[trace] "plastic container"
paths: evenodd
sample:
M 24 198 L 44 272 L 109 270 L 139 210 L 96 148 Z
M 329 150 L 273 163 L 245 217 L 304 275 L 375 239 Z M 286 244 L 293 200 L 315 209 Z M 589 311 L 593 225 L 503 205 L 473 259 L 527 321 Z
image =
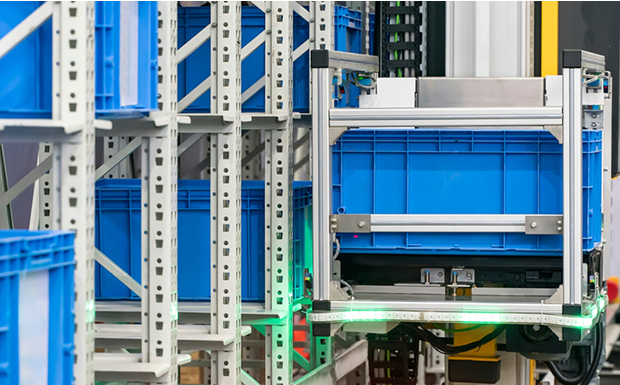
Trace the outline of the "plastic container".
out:
M 97 116 L 109 119 L 117 118 L 138 117 L 157 108 L 157 2 L 134 2 L 97 1 L 95 5 L 95 107 Z M 49 20 L 0 60 L 0 83 L 4 84 L 0 91 L 0 118 L 51 118 L 52 100 L 52 20 Z M 0 2 L 0 39 L 38 8 L 42 2 L 24 1 Z
M 141 190 L 140 181 L 136 179 L 105 179 L 97 182 L 96 188 L 95 237 L 95 246 L 135 279 L 141 282 Z M 210 180 L 178 180 L 178 294 L 180 300 L 209 300 L 211 267 L 210 254 Z M 242 300 L 247 301 L 264 301 L 265 282 L 264 181 L 242 181 Z M 97 299 L 137 299 L 138 297 L 100 265 L 96 264 L 95 295 Z M 311 188 L 309 182 L 295 182 L 294 187 L 294 224 L 304 223 L 305 209 L 310 202 Z M 296 277 L 304 268 L 295 270 L 293 295 L 297 298 L 304 294 L 300 285 L 304 277 Z M 300 236 L 304 233 L 294 231 L 294 251 L 305 250 L 305 240 Z M 302 263 L 306 256 L 295 253 L 296 263 Z
M 211 75 L 211 38 L 178 65 L 178 95 L 179 101 Z M 210 6 L 203 7 L 178 7 L 178 47 L 181 47 L 205 27 L 210 24 Z M 265 75 L 265 47 L 264 42 L 244 60 L 241 67 L 242 77 L 242 93 Z M 265 14 L 259 9 L 252 6 L 242 6 L 242 27 L 241 42 L 243 47 L 265 30 Z M 264 87 L 242 104 L 242 112 L 265 112 L 265 94 Z M 182 112 L 189 113 L 203 113 L 210 112 L 211 100 L 211 93 L 209 89 Z
M 389 130 L 352 130 L 343 135 L 333 148 L 333 212 L 351 214 L 562 214 L 562 145 L 547 131 Z M 375 233 L 371 234 L 340 234 L 341 253 L 410 253 L 427 254 L 562 255 L 562 235 L 530 235 L 514 233 Z M 583 131 L 583 251 L 592 250 L 601 240 L 602 131 Z
M 362 13 L 337 4 L 334 8 L 334 47 L 336 51 L 350 52 L 355 53 L 362 53 L 362 48 L 365 43 L 362 32 Z M 334 105 L 337 108 L 350 107 L 358 107 L 360 91 L 358 87 L 351 85 L 347 78 L 344 86 L 340 88 L 340 96 L 336 95 Z M 369 36 L 370 42 L 369 54 L 373 52 L 374 36 L 374 14 L 369 14 Z
M 209 40 L 178 65 L 178 94 L 180 100 L 210 76 L 211 53 Z M 335 6 L 335 13 L 341 14 L 335 24 L 335 50 L 360 53 L 362 48 L 361 13 L 341 6 Z M 178 7 L 178 47 L 182 46 L 210 23 L 210 6 L 204 7 Z M 309 113 L 310 94 L 309 83 L 309 52 L 307 51 L 293 63 L 293 102 L 294 112 Z M 265 72 L 265 48 L 263 43 L 242 62 L 242 93 L 263 77 Z M 265 20 L 264 13 L 254 6 L 242 6 L 242 47 L 249 43 L 265 29 Z M 309 23 L 293 11 L 293 46 L 294 50 L 309 39 Z M 243 103 L 242 112 L 265 112 L 265 100 L 264 87 Z M 210 113 L 210 90 L 202 95 L 183 111 L 187 113 Z M 342 101 L 336 102 L 337 106 L 358 106 L 359 89 L 347 85 L 345 91 L 353 93 Z M 374 37 L 374 14 L 370 14 L 370 44 L 373 45 Z
M 70 232 L 48 231 L 0 230 L 0 328 L 0 385 L 30 384 L 73 385 L 74 339 L 74 234 Z

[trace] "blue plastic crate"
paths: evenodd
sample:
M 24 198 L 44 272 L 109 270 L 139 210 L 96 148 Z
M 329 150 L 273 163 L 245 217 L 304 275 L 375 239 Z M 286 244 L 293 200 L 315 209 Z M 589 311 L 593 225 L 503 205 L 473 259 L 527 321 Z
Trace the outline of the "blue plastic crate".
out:
M 179 101 L 211 75 L 211 40 L 208 40 L 178 65 L 178 95 Z M 181 47 L 210 23 L 210 6 L 204 7 L 178 7 L 178 47 Z M 242 79 L 242 92 L 246 90 L 265 75 L 265 47 L 264 42 L 244 60 L 241 67 Z M 265 19 L 264 12 L 254 6 L 242 6 L 242 27 L 241 42 L 243 47 L 265 30 Z M 265 94 L 264 87 L 242 104 L 242 112 L 265 112 Z M 210 112 L 211 101 L 210 90 L 208 90 L 183 111 L 187 113 L 201 113 Z
M 48 385 L 73 385 L 74 339 L 74 234 L 69 232 L 47 231 L 0 230 L 0 315 L 0 385 L 8 385 L 38 383 L 45 377 Z
M 362 33 L 362 13 L 343 6 L 336 5 L 334 8 L 334 47 L 336 51 L 356 53 L 362 53 L 362 48 L 365 43 Z M 346 83 L 339 89 L 340 95 L 334 94 L 334 106 L 337 108 L 352 107 L 358 107 L 360 91 L 358 87 L 351 85 L 347 78 Z M 374 33 L 374 14 L 369 14 L 369 46 L 370 44 L 369 53 L 373 53 Z
M 295 112 L 305 113 L 309 113 L 310 99 L 309 79 L 310 69 L 310 54 L 309 50 L 293 62 L 293 104 Z M 293 12 L 293 49 L 295 50 L 301 45 L 309 39 L 309 22 L 295 12 Z
M 303 297 L 304 290 L 303 286 L 304 282 L 304 269 L 308 268 L 311 272 L 312 258 L 312 190 L 311 182 L 294 182 L 293 199 L 293 297 L 296 299 Z
M 136 2 L 96 1 L 95 6 L 95 108 L 98 117 L 113 118 L 122 118 L 140 116 L 157 108 L 157 3 L 144 1 Z M 0 60 L 0 83 L 4 84 L 0 89 L 0 118 L 51 118 L 52 98 L 52 20 L 48 21 Z M 34 11 L 43 2 L 25 1 L 0 1 L 0 39 Z
M 95 225 L 95 246 L 135 279 L 141 282 L 141 190 L 140 181 L 136 179 L 105 179 L 97 182 L 95 194 L 96 200 Z M 178 192 L 178 291 L 180 300 L 210 300 L 210 255 L 210 180 L 179 180 Z M 265 267 L 264 198 L 264 181 L 242 181 L 242 297 L 244 301 L 264 301 L 265 281 L 264 271 Z M 95 295 L 97 299 L 136 299 L 137 296 L 105 269 L 96 264 Z M 294 186 L 295 196 L 294 203 L 295 223 L 304 222 L 298 215 L 303 215 L 311 193 L 309 182 L 296 182 Z M 294 298 L 303 295 L 301 284 L 303 277 L 294 277 Z M 294 232 L 294 250 L 304 250 L 304 240 L 299 238 L 303 233 Z M 294 258 L 303 259 L 299 254 Z
M 333 148 L 333 207 L 335 212 L 350 214 L 562 214 L 562 145 L 547 131 L 396 130 L 352 130 L 343 135 Z M 562 235 L 530 235 L 513 233 L 375 233 L 371 234 L 340 234 L 341 253 L 350 253 L 501 254 L 511 255 L 530 254 L 555 256 L 562 254 Z M 583 131 L 583 250 L 592 250 L 601 240 L 602 131 Z

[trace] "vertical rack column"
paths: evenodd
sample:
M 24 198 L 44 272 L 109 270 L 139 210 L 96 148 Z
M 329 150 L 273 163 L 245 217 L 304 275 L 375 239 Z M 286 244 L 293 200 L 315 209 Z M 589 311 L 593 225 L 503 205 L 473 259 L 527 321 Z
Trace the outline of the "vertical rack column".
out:
M 95 314 L 94 291 L 94 189 L 95 175 L 94 153 L 95 149 L 94 106 L 94 2 L 61 2 L 54 11 L 53 24 L 54 31 L 53 46 L 54 65 L 53 72 L 53 118 L 68 121 L 78 121 L 82 123 L 81 129 L 69 142 L 57 143 L 52 150 L 51 144 L 48 149 L 53 157 L 53 173 L 47 179 L 51 186 L 41 186 L 55 192 L 50 200 L 49 223 L 55 229 L 75 231 L 75 327 L 74 342 L 75 346 L 74 375 L 76 384 L 94 385 L 94 318 Z
M 281 129 L 265 131 L 265 275 L 266 282 L 265 309 L 286 313 L 280 325 L 266 326 L 266 382 L 279 385 L 292 383 L 293 349 L 292 280 L 293 264 L 292 246 L 293 234 L 292 230 L 293 132 L 293 10 L 291 2 L 273 1 L 265 13 L 265 23 L 269 37 L 266 41 L 266 64 L 265 101 L 266 113 L 286 116 Z
M 325 137 L 318 135 L 319 127 L 318 123 L 319 105 L 326 111 L 332 106 L 330 88 L 329 69 L 322 69 L 326 74 L 322 86 L 318 85 L 317 71 L 310 68 L 310 110 L 312 114 L 312 126 L 310 146 L 310 174 L 313 181 L 313 225 L 313 267 L 317 267 L 317 234 L 317 227 L 320 223 L 317 211 L 321 207 L 318 199 L 319 195 L 317 187 L 320 183 L 317 178 L 324 174 L 324 170 L 319 172 L 317 153 L 319 149 L 317 145 L 319 140 L 325 141 Z M 310 9 L 311 13 L 310 39 L 313 45 L 310 49 L 321 49 L 334 50 L 334 1 L 318 1 L 313 3 Z M 331 362 L 333 355 L 333 342 L 331 337 L 315 337 L 313 330 L 311 338 L 311 367 L 314 369 L 327 362 Z M 315 269 L 313 273 L 314 289 L 314 295 L 313 299 L 317 299 L 317 284 L 319 275 Z M 323 249 L 328 249 L 330 261 L 332 245 L 330 240 L 328 245 L 324 245 Z M 328 278 L 326 284 L 328 293 L 330 279 Z M 326 150 L 330 152 L 329 142 Z M 317 89 L 321 87 L 321 95 Z M 329 221 L 324 224 L 329 227 Z M 329 179 L 330 187 L 331 189 L 331 179 Z M 328 177 L 332 174 L 328 171 Z
M 220 1 L 211 3 L 212 46 L 211 57 L 212 80 L 211 96 L 211 113 L 223 115 L 223 133 L 211 134 L 211 242 L 211 262 L 212 266 L 211 279 L 212 290 L 211 301 L 211 334 L 234 335 L 230 350 L 211 352 L 211 384 L 239 384 L 241 379 L 241 207 L 241 6 L 241 2 Z
M 158 111 L 151 113 L 151 118 L 165 119 L 166 123 L 157 136 L 143 138 L 141 150 L 142 160 L 142 299 L 142 362 L 170 364 L 170 368 L 162 379 L 163 384 L 178 384 L 177 355 L 177 322 L 178 318 L 177 299 L 177 98 L 177 69 L 176 65 L 177 31 L 177 6 L 175 2 L 158 1 Z
M 582 158 L 582 68 L 563 68 L 563 109 L 564 113 L 563 128 L 563 222 L 563 261 L 564 279 L 563 283 L 564 293 L 564 304 L 578 306 L 581 315 L 583 270 L 583 225 Z

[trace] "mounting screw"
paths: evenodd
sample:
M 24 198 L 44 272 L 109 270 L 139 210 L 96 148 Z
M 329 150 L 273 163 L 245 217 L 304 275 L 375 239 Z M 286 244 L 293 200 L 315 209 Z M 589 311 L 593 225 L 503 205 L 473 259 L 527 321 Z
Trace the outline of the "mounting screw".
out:
M 558 227 L 557 229 L 560 233 L 562 231 L 562 227 Z
M 537 227 L 537 223 L 536 222 L 532 222 L 531 225 L 532 228 L 536 228 Z
M 473 276 L 471 272 L 469 272 L 466 274 L 467 278 L 471 279 Z
M 540 326 L 538 325 L 533 325 L 533 329 L 534 331 L 538 331 L 540 330 Z
M 358 223 L 358 227 L 363 228 L 365 226 L 365 222 L 363 221 L 361 221 Z
M 595 127 L 598 125 L 596 124 L 598 123 L 594 122 L 592 124 L 591 122 L 591 127 Z
M 437 276 L 441 278 L 442 276 L 443 278 L 443 271 L 442 273 L 441 271 L 437 273 Z

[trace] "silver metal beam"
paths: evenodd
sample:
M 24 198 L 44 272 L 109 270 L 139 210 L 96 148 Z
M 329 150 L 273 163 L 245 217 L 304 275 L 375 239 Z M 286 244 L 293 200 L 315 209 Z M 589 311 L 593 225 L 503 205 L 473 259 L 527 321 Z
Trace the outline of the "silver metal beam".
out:
M 582 300 L 583 266 L 583 232 L 582 225 L 583 208 L 582 159 L 583 155 L 582 142 L 582 72 L 581 68 L 564 68 L 563 73 L 563 107 L 565 114 L 563 129 L 563 212 L 567 230 L 563 239 L 563 273 L 564 303 L 572 305 L 582 305 Z
M 329 56 L 329 68 L 351 71 L 366 72 L 370 73 L 379 71 L 379 57 L 377 56 L 368 55 L 345 52 L 335 51 L 330 50 L 328 54 Z
M 205 27 L 191 39 L 187 42 L 180 48 L 177 51 L 177 63 L 180 63 L 188 57 L 192 53 L 208 40 L 210 39 L 212 26 L 211 23 Z
M 300 379 L 294 382 L 295 385 L 315 385 L 334 384 L 339 380 L 343 378 L 348 374 L 362 365 L 367 361 L 368 349 L 368 343 L 365 339 L 357 342 L 335 357 L 332 362 L 323 364 L 313 371 L 307 374 Z
M 111 273 L 133 292 L 140 297 L 142 296 L 142 289 L 139 283 L 99 250 L 95 248 L 95 260 L 104 268 Z
M 3 57 L 22 41 L 35 31 L 45 22 L 50 18 L 51 18 L 55 7 L 54 1 L 46 1 L 25 19 L 0 39 L 0 59 Z
M 509 233 L 542 234 L 562 234 L 563 222 L 561 215 L 480 214 L 431 215 L 423 214 L 376 214 L 366 215 L 344 214 L 334 216 L 336 228 L 336 232 L 352 233 L 375 232 L 440 232 Z
M 204 134 L 200 133 L 197 133 L 193 134 L 179 145 L 177 151 L 177 156 L 180 156 L 191 147 L 195 144 L 202 138 L 204 137 Z
M 491 108 L 405 108 L 383 109 L 362 108 L 350 109 L 330 109 L 329 114 L 331 127 L 357 127 L 386 128 L 405 127 L 409 128 L 420 127 L 474 127 L 478 128 L 489 127 L 506 129 L 509 125 L 521 129 L 527 128 L 540 129 L 544 126 L 553 126 L 562 125 L 562 107 L 539 107 L 523 108 L 517 107 L 499 108 L 493 107 Z
M 95 175 L 95 179 L 97 180 L 101 178 L 120 163 L 141 145 L 142 138 L 138 137 L 134 137 L 131 141 L 96 170 Z
M 331 145 L 329 137 L 329 109 L 331 105 L 331 81 L 330 70 L 326 68 L 312 69 L 313 89 L 313 112 L 312 117 L 313 121 L 312 166 L 314 177 L 312 185 L 313 201 L 313 251 L 314 281 L 313 300 L 330 300 L 330 285 L 332 274 L 332 236 L 330 230 L 330 217 L 332 213 L 332 205 L 331 192 L 332 188 L 331 171 Z
M 48 171 L 52 168 L 53 162 L 52 156 L 48 156 L 44 161 L 40 163 L 31 171 L 18 182 L 10 188 L 10 189 L 0 196 L 0 207 L 4 207 L 9 204 L 27 188 L 37 180 Z

